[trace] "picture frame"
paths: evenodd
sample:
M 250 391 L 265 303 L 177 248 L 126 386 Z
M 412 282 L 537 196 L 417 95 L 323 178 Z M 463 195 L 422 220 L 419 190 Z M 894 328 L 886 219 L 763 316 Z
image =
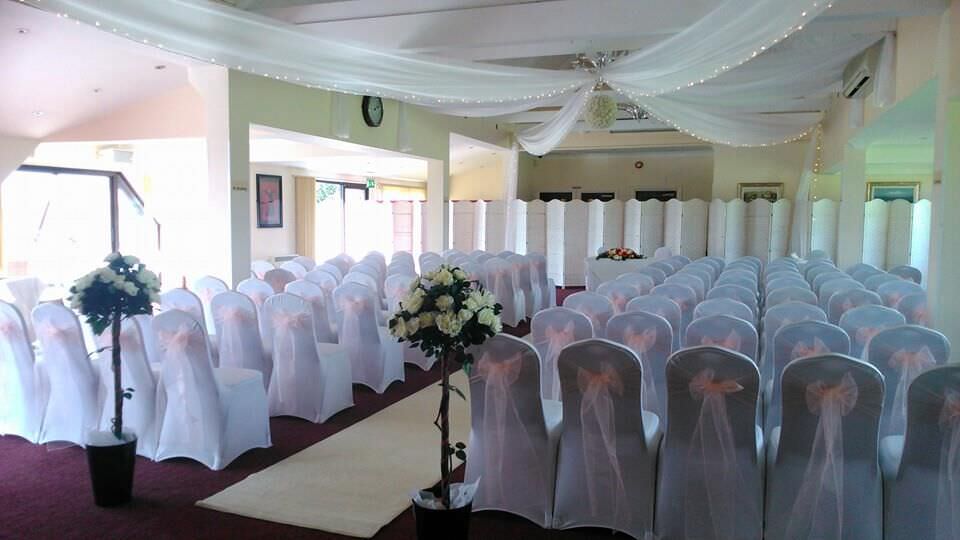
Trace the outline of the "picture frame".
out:
M 615 199 L 615 192 L 581 192 L 580 198 L 585 202 L 589 202 L 595 200 L 599 200 L 603 202 L 611 201 Z
M 539 192 L 539 199 L 545 202 L 548 202 L 552 200 L 559 200 L 565 202 L 569 202 L 573 200 L 573 193 L 568 191 L 566 192 Z
M 776 202 L 783 197 L 783 192 L 784 184 L 781 182 L 740 182 L 738 185 L 738 198 L 747 203 L 757 199 L 765 199 L 772 203 Z
M 661 190 L 653 189 L 636 189 L 634 198 L 642 202 L 653 199 L 665 202 L 674 199 L 680 199 L 680 194 L 679 190 L 673 189 L 665 189 Z
M 878 199 L 888 202 L 896 200 L 905 200 L 910 203 L 914 203 L 919 200 L 920 182 L 867 182 L 866 201 Z
M 281 175 L 257 174 L 256 178 L 257 228 L 283 228 L 283 206 L 282 179 Z

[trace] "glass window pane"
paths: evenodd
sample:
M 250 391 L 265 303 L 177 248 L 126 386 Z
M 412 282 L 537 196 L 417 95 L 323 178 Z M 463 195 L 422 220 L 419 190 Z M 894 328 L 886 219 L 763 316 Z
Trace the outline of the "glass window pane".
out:
M 323 182 L 316 182 L 316 188 L 315 243 L 315 258 L 319 261 L 327 260 L 343 252 L 343 189 L 340 184 Z

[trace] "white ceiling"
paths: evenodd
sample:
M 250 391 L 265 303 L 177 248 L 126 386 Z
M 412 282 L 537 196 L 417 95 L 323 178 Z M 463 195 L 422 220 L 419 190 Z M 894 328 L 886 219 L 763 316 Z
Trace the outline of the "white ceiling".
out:
M 4 81 L 0 88 L 0 134 L 34 138 L 41 138 L 123 106 L 170 90 L 187 83 L 187 66 L 193 61 L 150 47 L 141 45 L 92 27 L 11 1 L 2 1 L 0 5 L 0 62 Z M 156 65 L 164 65 L 166 69 L 156 70 Z

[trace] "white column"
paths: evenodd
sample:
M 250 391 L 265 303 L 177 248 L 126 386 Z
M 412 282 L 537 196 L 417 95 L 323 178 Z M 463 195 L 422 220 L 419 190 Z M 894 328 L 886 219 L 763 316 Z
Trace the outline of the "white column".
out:
M 439 253 L 446 249 L 449 244 L 449 215 L 446 209 L 449 190 L 449 170 L 447 161 L 430 159 L 427 162 L 427 184 L 426 219 L 423 226 L 426 231 L 426 241 L 425 250 Z
M 866 150 L 849 144 L 845 148 L 841 174 L 841 198 L 838 225 L 838 234 L 837 265 L 841 268 L 846 268 L 861 261 L 863 249 L 864 227 L 864 206 L 866 194 Z

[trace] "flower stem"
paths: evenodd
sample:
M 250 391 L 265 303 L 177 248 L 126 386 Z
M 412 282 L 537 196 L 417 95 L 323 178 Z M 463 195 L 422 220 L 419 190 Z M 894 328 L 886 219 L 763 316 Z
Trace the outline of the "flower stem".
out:
M 121 322 L 121 310 L 118 308 L 114 313 L 114 317 L 112 323 L 112 365 L 114 384 L 114 403 L 115 413 L 112 425 L 112 430 L 113 434 L 117 439 L 122 440 L 122 410 L 124 395 L 121 378 L 121 351 L 120 344 Z
M 441 501 L 444 508 L 450 509 L 450 483 L 451 465 L 449 437 L 449 365 L 455 354 L 452 350 L 441 355 L 440 361 L 442 380 L 441 390 L 440 419 L 441 443 Z

